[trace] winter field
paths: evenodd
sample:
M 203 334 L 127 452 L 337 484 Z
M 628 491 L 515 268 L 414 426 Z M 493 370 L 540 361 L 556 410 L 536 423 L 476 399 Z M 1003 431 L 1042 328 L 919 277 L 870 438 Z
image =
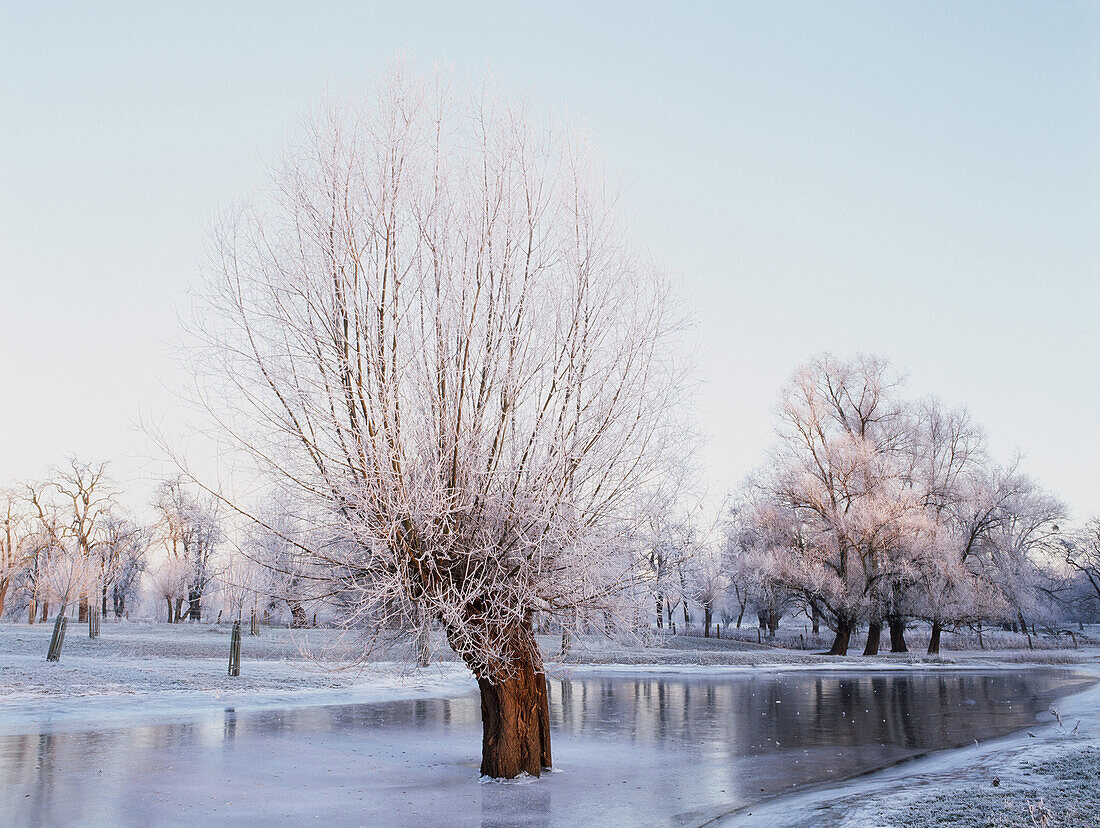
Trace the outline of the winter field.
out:
M 656 687 L 671 698 L 682 688 L 713 688 L 753 681 L 754 692 L 733 696 L 725 716 L 757 716 L 756 697 L 770 681 L 789 695 L 809 678 L 858 683 L 901 675 L 925 683 L 933 678 L 1019 681 L 1035 674 L 1056 685 L 1017 685 L 1033 707 L 1009 721 L 995 710 L 956 718 L 944 751 L 850 742 L 836 723 L 844 755 L 831 782 L 791 767 L 791 756 L 814 756 L 813 766 L 828 761 L 820 746 L 792 753 L 760 754 L 746 723 L 714 733 L 686 706 L 669 749 L 662 696 L 660 725 L 652 724 L 643 703 L 556 721 L 556 763 L 563 771 L 540 780 L 476 786 L 477 719 L 475 682 L 439 639 L 429 668 L 411 668 L 392 649 L 355 663 L 356 643 L 332 630 L 263 628 L 259 636 L 243 636 L 241 677 L 227 677 L 228 626 L 125 622 L 104 624 L 100 639 L 91 642 L 74 623 L 60 664 L 44 662 L 51 625 L 0 624 L 0 792 L 0 818 L 8 824 L 27 823 L 32 800 L 45 824 L 133 824 L 238 822 L 246 812 L 277 822 L 296 822 L 322 806 L 307 802 L 286 813 L 257 794 L 283 768 L 253 760 L 236 793 L 223 792 L 212 768 L 191 755 L 210 731 L 221 741 L 231 719 L 240 751 L 301 730 L 301 754 L 340 769 L 340 756 L 366 751 L 387 784 L 372 793 L 393 810 L 383 822 L 395 824 L 569 824 L 577 814 L 561 801 L 581 803 L 629 772 L 639 781 L 671 761 L 645 807 L 645 824 L 816 825 L 1090 825 L 1100 801 L 1100 684 L 1100 650 L 1090 632 L 1078 636 L 1078 647 L 1027 649 L 957 649 L 943 654 L 833 658 L 797 648 L 806 638 L 792 627 L 776 637 L 781 646 L 681 636 L 628 646 L 587 639 L 575 641 L 565 662 L 551 662 L 554 710 L 568 711 L 568 688 Z M 205 789 L 182 796 L 166 768 L 159 779 L 165 794 L 120 817 L 113 786 L 76 817 L 39 800 L 46 761 L 40 755 L 31 769 L 28 748 L 76 740 L 94 755 L 122 733 L 168 733 L 157 755 Z M 728 766 L 742 789 L 723 790 L 701 753 L 728 744 L 756 759 Z M 470 806 L 473 816 L 446 811 L 438 800 L 396 797 L 393 785 L 437 787 Z M 310 776 L 301 784 L 335 802 L 360 779 L 347 767 L 336 791 Z M 361 799 L 348 802 L 339 823 L 368 824 L 374 821 Z M 796 697 L 779 695 L 762 708 L 793 720 Z M 613 811 L 614 796 L 600 793 L 609 823 L 636 823 L 631 811 Z M 405 704 L 416 702 L 420 731 L 403 730 Z M 445 726 L 427 700 L 449 700 Z M 628 753 L 617 753 L 617 739 L 629 730 L 634 741 Z M 550 659 L 561 644 L 553 635 L 539 641 Z M 975 684 L 960 688 L 961 705 L 974 704 Z M 915 707 L 913 717 L 926 724 L 940 713 Z M 1009 633 L 988 643 L 1018 644 Z M 956 745 L 971 734 L 976 738 L 968 748 Z M 378 728 L 394 735 L 378 744 Z M 203 803 L 226 800 L 222 811 Z M 59 758 L 77 750 L 57 747 Z M 114 752 L 103 768 L 119 764 Z

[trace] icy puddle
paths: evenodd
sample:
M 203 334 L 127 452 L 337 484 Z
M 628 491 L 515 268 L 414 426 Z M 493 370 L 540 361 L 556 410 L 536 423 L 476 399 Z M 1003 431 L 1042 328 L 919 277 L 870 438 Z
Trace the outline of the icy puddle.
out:
M 456 698 L 243 713 L 228 710 L 193 722 L 0 736 L 0 825 L 125 824 L 316 824 L 501 826 L 699 824 L 734 808 L 805 786 L 853 776 L 928 752 L 1000 736 L 1031 725 L 1060 697 L 1086 689 L 1093 681 L 1063 669 L 985 672 L 792 672 L 763 675 L 590 674 L 550 682 L 556 772 L 537 780 L 479 783 L 479 703 L 475 694 Z

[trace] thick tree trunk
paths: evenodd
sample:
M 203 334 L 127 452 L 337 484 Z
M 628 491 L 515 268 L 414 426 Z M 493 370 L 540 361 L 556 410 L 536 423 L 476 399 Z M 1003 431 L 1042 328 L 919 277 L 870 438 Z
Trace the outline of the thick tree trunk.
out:
M 290 608 L 292 616 L 291 624 L 292 628 L 304 628 L 308 626 L 308 619 L 305 611 L 301 603 L 297 601 L 289 600 L 287 602 Z
M 201 621 L 201 592 L 194 590 L 189 590 L 188 601 L 189 606 L 188 615 L 189 620 L 196 621 Z
M 927 651 L 928 655 L 938 654 L 940 651 L 940 642 L 942 627 L 941 622 L 934 621 L 932 625 L 931 634 Z
M 865 656 L 877 655 L 879 652 L 882 629 L 882 625 L 881 621 L 876 620 L 869 623 L 867 639 L 864 652 Z
M 29 601 L 28 624 L 34 624 L 36 620 L 37 603 L 33 596 Z
M 767 637 L 774 639 L 777 633 L 780 620 L 780 616 L 779 613 L 773 611 L 768 613 L 767 622 Z
M 497 778 L 513 778 L 523 773 L 536 777 L 551 766 L 551 753 L 547 686 L 537 645 L 529 627 L 518 632 L 511 649 L 512 668 L 507 675 L 493 679 L 479 678 L 483 727 L 482 775 Z
M 905 628 L 906 624 L 904 618 L 897 616 L 891 616 L 887 619 L 890 633 L 891 652 L 900 653 L 904 653 L 908 652 L 904 636 Z
M 173 623 L 173 605 L 171 597 L 166 597 L 167 611 L 167 623 Z
M 175 624 L 181 622 L 183 618 L 183 609 L 184 599 L 182 596 L 175 599 L 174 616 L 173 616 Z
M 852 629 L 852 620 L 846 613 L 839 613 L 837 619 L 837 623 L 834 641 L 828 655 L 847 655 Z
M 811 629 L 813 634 L 818 634 L 820 627 L 820 616 L 816 604 L 811 604 Z
M 45 624 L 48 620 L 49 610 L 50 604 L 48 600 L 42 603 L 42 614 L 40 620 Z
M 84 623 L 87 621 L 89 605 L 88 596 L 84 594 L 80 597 L 78 609 L 78 617 L 77 619 L 78 623 Z
M 713 612 L 712 607 L 708 604 L 704 604 L 704 636 L 709 639 L 710 635 L 710 631 L 712 622 L 712 616 Z
M 103 583 L 101 594 L 101 617 L 106 617 L 108 612 L 107 602 L 108 590 L 106 582 Z

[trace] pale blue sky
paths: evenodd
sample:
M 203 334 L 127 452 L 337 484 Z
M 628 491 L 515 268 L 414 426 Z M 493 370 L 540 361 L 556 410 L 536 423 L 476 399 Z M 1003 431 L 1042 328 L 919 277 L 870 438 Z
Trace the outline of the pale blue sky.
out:
M 69 453 L 114 458 L 118 476 L 132 478 L 150 448 L 135 424 L 142 409 L 173 424 L 171 389 L 182 380 L 168 347 L 177 337 L 176 313 L 197 273 L 209 217 L 257 184 L 305 109 L 325 87 L 356 89 L 397 54 L 408 54 L 421 69 L 443 60 L 468 75 L 490 68 L 505 85 L 581 116 L 619 179 L 635 233 L 681 277 L 699 324 L 702 427 L 710 436 L 705 473 L 715 490 L 730 487 L 763 458 L 777 389 L 800 361 L 820 350 L 876 352 L 909 370 L 912 389 L 969 405 L 1001 457 L 1024 450 L 1027 468 L 1082 515 L 1100 510 L 1100 3 L 553 3 L 139 4 L 2 2 L 0 17 L 0 483 L 38 475 Z

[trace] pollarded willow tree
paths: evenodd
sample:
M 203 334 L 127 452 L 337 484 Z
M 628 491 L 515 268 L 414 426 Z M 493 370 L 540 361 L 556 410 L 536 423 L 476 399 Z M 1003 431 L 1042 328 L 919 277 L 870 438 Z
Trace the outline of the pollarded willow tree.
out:
M 662 272 L 627 243 L 591 153 L 575 132 L 486 93 L 456 93 L 447 77 L 417 78 L 398 69 L 360 104 L 324 107 L 310 120 L 305 142 L 289 151 L 267 190 L 228 217 L 215 232 L 209 303 L 203 310 L 206 402 L 270 482 L 332 518 L 323 543 L 302 543 L 319 596 L 334 596 L 358 626 L 432 618 L 479 681 L 484 731 L 482 773 L 493 777 L 537 774 L 551 763 L 545 674 L 532 626 L 535 612 L 567 620 L 601 604 L 628 576 L 629 555 L 616 555 L 635 491 L 659 479 L 677 432 L 671 418 L 680 390 L 671 341 L 678 327 Z

